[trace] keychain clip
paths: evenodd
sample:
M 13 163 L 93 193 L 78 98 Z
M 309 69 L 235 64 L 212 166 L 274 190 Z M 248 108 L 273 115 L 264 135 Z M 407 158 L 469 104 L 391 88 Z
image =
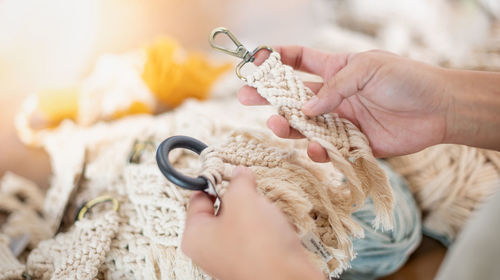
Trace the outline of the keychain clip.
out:
M 230 55 L 241 58 L 242 60 L 236 67 L 235 71 L 237 76 L 242 80 L 246 82 L 246 78 L 241 74 L 241 69 L 245 64 L 249 62 L 253 62 L 257 53 L 262 50 L 267 50 L 273 52 L 272 48 L 268 46 L 260 46 L 255 49 L 251 52 L 242 45 L 239 41 L 227 28 L 223 27 L 219 27 L 212 30 L 209 41 L 211 46 L 216 49 Z M 218 34 L 225 34 L 235 44 L 236 48 L 234 50 L 223 47 L 215 43 L 215 39 Z

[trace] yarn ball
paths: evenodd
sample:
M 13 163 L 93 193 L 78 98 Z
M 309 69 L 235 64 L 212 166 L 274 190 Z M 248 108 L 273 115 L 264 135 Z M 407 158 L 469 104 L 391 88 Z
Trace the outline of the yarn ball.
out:
M 370 198 L 358 211 L 353 214 L 353 218 L 362 226 L 365 232 L 365 238 L 353 239 L 353 243 L 354 249 L 357 254 L 356 258 L 351 261 L 351 267 L 343 273 L 341 279 L 354 279 L 358 280 L 363 279 L 374 279 L 388 275 L 394 272 L 404 265 L 410 255 L 418 246 L 421 240 L 422 236 L 420 211 L 410 191 L 404 178 L 391 169 L 388 164 L 381 160 L 379 162 L 381 166 L 387 174 L 395 197 L 394 207 L 392 211 L 393 219 L 393 229 L 388 231 L 382 231 L 374 229 L 371 222 L 375 219 L 374 206 Z
M 160 39 L 147 48 L 147 56 L 142 77 L 145 82 L 160 103 L 169 108 L 174 108 L 178 106 L 187 98 L 195 98 L 199 100 L 203 100 L 207 98 L 211 87 L 216 80 L 232 66 L 230 64 L 214 65 L 204 54 L 195 52 L 185 52 L 177 41 L 172 38 L 165 37 Z

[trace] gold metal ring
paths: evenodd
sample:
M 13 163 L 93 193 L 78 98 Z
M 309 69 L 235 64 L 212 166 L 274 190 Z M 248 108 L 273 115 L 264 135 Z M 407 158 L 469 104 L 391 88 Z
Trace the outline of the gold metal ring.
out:
M 82 220 L 89 210 L 96 206 L 97 205 L 106 202 L 112 202 L 113 206 L 113 211 L 117 212 L 119 208 L 119 203 L 117 199 L 111 196 L 107 195 L 104 195 L 97 197 L 87 202 L 80 210 L 77 216 L 77 220 Z

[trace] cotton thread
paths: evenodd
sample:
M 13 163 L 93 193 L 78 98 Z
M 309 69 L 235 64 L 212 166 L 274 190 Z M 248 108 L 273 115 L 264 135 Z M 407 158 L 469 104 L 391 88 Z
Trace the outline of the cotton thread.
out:
M 153 151 L 145 151 L 137 164 L 126 164 L 129 154 L 136 139 L 158 143 L 169 135 L 182 133 L 190 135 L 210 144 L 206 151 L 200 158 L 179 150 L 173 150 L 170 161 L 185 174 L 200 175 L 200 160 L 203 166 L 202 170 L 216 169 L 212 174 L 220 174 L 222 178 L 229 178 L 234 165 L 222 160 L 227 159 L 236 164 L 248 164 L 256 175 L 258 188 L 285 213 L 291 223 L 301 229 L 301 233 L 311 230 L 329 247 L 334 258 L 327 267 L 338 274 L 348 266 L 350 249 L 343 249 L 334 232 L 330 228 L 331 223 L 343 233 L 345 227 L 354 233 L 359 232 L 359 227 L 346 213 L 352 212 L 352 207 L 348 202 L 349 190 L 342 182 L 342 175 L 334 168 L 328 165 L 314 163 L 305 155 L 305 141 L 279 140 L 264 132 L 265 115 L 259 112 L 241 112 L 240 108 L 225 103 L 203 103 L 190 103 L 186 107 L 158 117 L 136 117 L 86 128 L 67 125 L 54 132 L 46 143 L 54 146 L 49 149 L 51 156 L 58 165 L 55 181 L 74 177 L 82 171 L 75 167 L 62 172 L 65 166 L 86 166 L 84 182 L 75 196 L 76 201 L 89 200 L 104 192 L 113 194 L 120 201 L 118 228 L 99 270 L 107 279 L 212 279 L 182 254 L 179 246 L 185 221 L 185 211 L 190 193 L 166 181 L 156 166 Z M 69 153 L 87 149 L 89 157 L 67 157 Z M 326 264 L 317 256 L 309 254 L 318 267 L 326 270 Z M 218 117 L 223 108 L 237 118 L 231 119 Z M 255 129 L 232 132 L 242 122 Z M 68 135 L 79 135 L 80 142 L 67 142 Z M 324 215 L 332 204 L 337 217 Z M 227 182 L 221 178 L 222 182 L 218 187 L 222 194 Z M 221 157 L 211 156 L 210 149 L 215 153 L 221 153 Z M 365 236 L 370 236 L 372 231 L 365 230 Z M 97 209 L 93 209 L 96 215 L 103 214 Z M 351 236 L 347 235 L 347 245 L 351 242 Z M 357 247 L 351 245 L 353 253 L 357 252 Z M 363 222 L 370 225 L 372 220 Z M 374 248 L 379 248 L 377 244 L 373 244 Z
M 389 159 L 389 162 L 395 170 L 407 179 L 410 188 L 424 214 L 423 223 L 425 233 L 448 246 L 452 243 L 467 221 L 469 217 L 486 198 L 500 189 L 500 152 L 459 145 L 444 144 L 431 147 L 415 154 Z
M 346 178 L 351 194 L 350 202 L 355 209 L 362 206 L 367 196 L 372 196 L 375 207 L 376 218 L 373 223 L 375 227 L 381 226 L 385 229 L 391 229 L 391 212 L 393 201 L 392 191 L 389 185 L 387 177 L 374 158 L 366 136 L 348 120 L 340 118 L 335 114 L 325 114 L 314 117 L 308 117 L 301 110 L 302 106 L 314 95 L 310 89 L 304 86 L 303 82 L 294 72 L 292 67 L 282 64 L 280 54 L 273 51 L 268 58 L 253 73 L 246 77 L 248 85 L 256 88 L 259 94 L 277 109 L 278 113 L 286 118 L 289 122 L 291 127 L 295 128 L 310 140 L 317 142 L 325 148 L 334 167 L 339 169 Z

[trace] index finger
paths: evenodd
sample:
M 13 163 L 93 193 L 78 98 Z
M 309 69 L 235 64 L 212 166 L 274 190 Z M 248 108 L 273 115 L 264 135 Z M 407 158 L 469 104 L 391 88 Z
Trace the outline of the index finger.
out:
M 280 53 L 282 62 L 297 70 L 314 74 L 321 76 L 324 80 L 334 75 L 347 64 L 349 55 L 348 53 L 329 53 L 301 46 L 274 46 L 273 48 L 276 52 Z M 262 51 L 256 54 L 254 63 L 259 66 L 268 56 L 268 54 Z

